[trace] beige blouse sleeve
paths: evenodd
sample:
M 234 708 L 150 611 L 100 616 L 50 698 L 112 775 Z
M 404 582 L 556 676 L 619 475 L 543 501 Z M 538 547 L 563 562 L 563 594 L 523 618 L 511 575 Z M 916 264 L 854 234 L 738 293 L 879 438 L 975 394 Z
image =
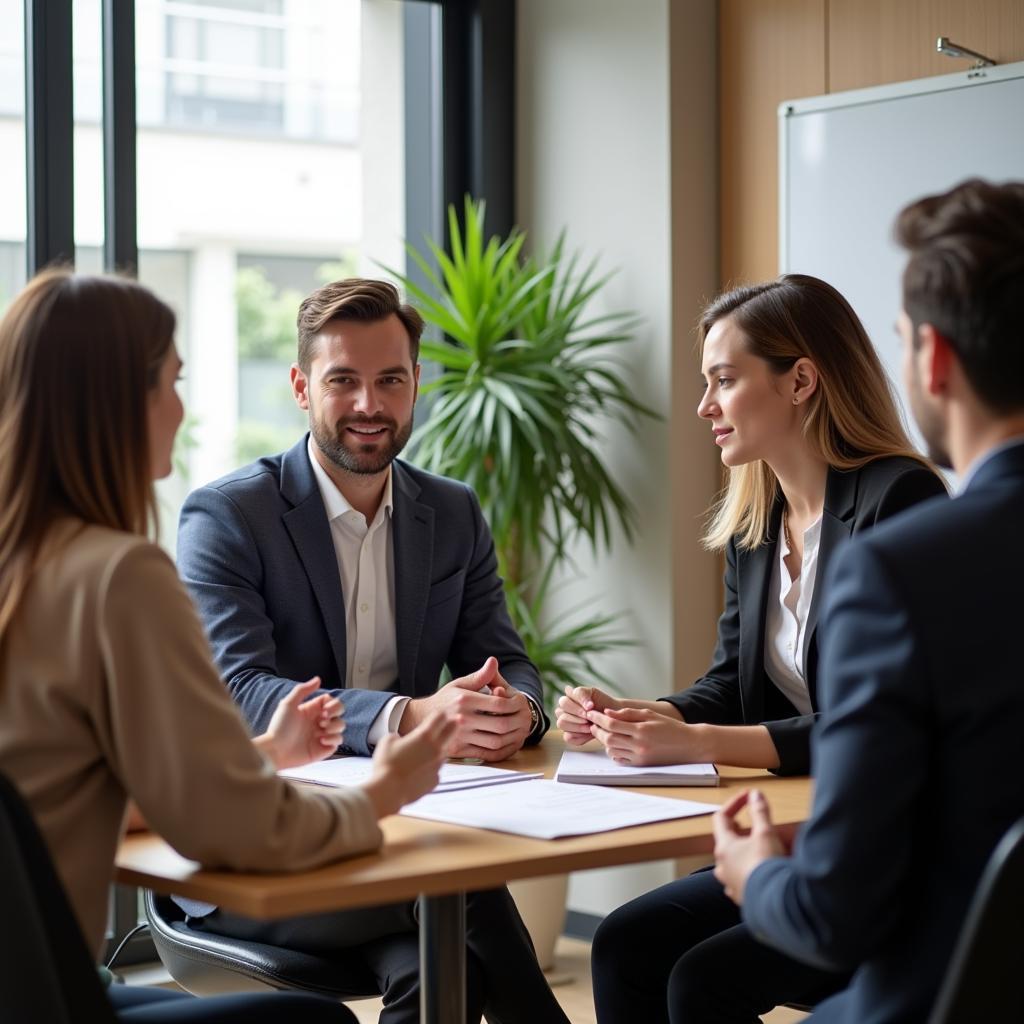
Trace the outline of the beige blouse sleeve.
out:
M 97 695 L 99 741 L 111 766 L 152 827 L 185 856 L 211 866 L 258 870 L 301 869 L 378 847 L 383 840 L 369 799 L 360 789 L 305 790 L 278 778 L 253 746 L 245 726 L 212 663 L 202 625 L 168 557 L 156 545 L 140 544 L 130 546 L 108 566 L 97 598 L 97 626 L 103 675 Z

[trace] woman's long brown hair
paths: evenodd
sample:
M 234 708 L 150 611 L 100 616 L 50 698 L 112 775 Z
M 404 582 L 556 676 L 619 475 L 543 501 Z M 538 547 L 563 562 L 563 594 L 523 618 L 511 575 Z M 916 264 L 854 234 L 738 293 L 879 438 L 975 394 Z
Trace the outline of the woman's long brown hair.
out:
M 37 562 L 43 542 L 54 521 L 65 516 L 131 533 L 146 534 L 156 522 L 156 505 L 150 466 L 147 399 L 173 341 L 175 317 L 167 306 L 139 284 L 123 278 L 79 276 L 66 269 L 47 269 L 35 277 L 15 299 L 0 324 L 0 636 L 14 615 Z

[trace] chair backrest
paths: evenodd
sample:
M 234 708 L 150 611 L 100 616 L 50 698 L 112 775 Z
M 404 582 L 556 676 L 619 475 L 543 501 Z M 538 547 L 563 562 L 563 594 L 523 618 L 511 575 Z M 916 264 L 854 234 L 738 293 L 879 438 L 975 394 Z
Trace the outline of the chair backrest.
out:
M 0 959 L 0 1019 L 11 1022 L 37 1020 L 65 1024 L 83 1020 L 105 1024 L 115 1024 L 115 1014 L 105 994 L 89 950 L 53 865 L 44 841 L 23 798 L 11 782 L 0 773 L 0 890 L 4 912 L 3 929 L 9 940 Z
M 1024 1021 L 1024 946 L 1021 941 L 1020 923 L 1024 904 L 1024 818 L 1009 829 L 992 854 L 977 888 L 928 1024 L 975 1024 L 979 1021 Z

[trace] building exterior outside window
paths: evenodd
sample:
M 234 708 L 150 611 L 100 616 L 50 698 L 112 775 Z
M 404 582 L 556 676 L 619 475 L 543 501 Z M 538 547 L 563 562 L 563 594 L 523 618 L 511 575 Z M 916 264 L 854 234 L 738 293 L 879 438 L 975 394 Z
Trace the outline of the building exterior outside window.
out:
M 164 519 L 161 539 L 172 550 L 178 509 L 186 492 L 249 459 L 293 443 L 305 427 L 289 396 L 288 371 L 294 348 L 294 314 L 299 298 L 334 275 L 381 272 L 376 262 L 404 267 L 404 147 L 402 2 L 386 0 L 136 0 L 136 25 L 139 278 L 172 304 L 179 317 L 178 345 L 186 364 L 183 392 L 189 416 L 175 475 L 160 487 Z M 24 2 L 0 0 L 0 153 L 0 310 L 25 282 Z M 80 271 L 99 271 L 103 238 L 101 115 L 101 6 L 99 0 L 74 0 L 75 176 L 75 260 Z

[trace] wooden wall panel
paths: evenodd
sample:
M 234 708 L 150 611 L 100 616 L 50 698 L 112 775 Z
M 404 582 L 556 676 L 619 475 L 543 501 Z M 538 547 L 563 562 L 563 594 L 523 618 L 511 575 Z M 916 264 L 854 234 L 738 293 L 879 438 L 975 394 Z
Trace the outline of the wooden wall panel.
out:
M 936 37 L 943 35 L 964 46 L 985 54 L 1001 64 L 1024 60 L 1024 2 L 1020 0 L 828 0 L 828 25 L 829 69 L 827 91 L 833 92 L 966 70 L 970 62 L 938 55 L 935 51 Z
M 720 63 L 719 68 L 720 128 L 720 262 L 722 287 L 735 283 L 762 280 L 777 275 L 778 172 L 777 167 L 777 107 L 781 100 L 820 94 L 826 90 L 826 0 L 721 0 L 719 8 Z
M 777 104 L 782 100 L 947 73 L 970 67 L 968 61 L 938 56 L 934 51 L 936 37 L 941 34 L 1004 63 L 1024 60 L 1024 0 L 719 0 L 720 262 L 722 284 L 770 278 L 777 273 Z

